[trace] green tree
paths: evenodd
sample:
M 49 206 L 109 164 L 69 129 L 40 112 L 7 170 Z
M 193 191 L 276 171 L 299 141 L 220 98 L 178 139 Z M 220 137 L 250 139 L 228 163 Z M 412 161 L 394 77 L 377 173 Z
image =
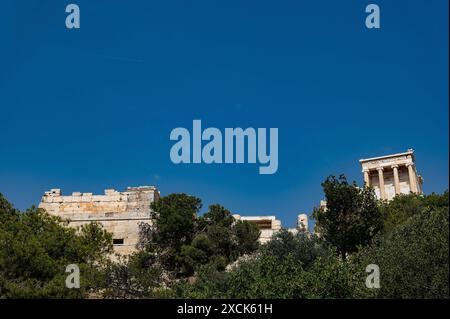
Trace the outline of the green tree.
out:
M 154 254 L 145 250 L 141 250 L 128 256 L 117 256 L 115 260 L 110 261 L 105 273 L 105 288 L 102 295 L 107 298 L 162 298 L 171 296 L 171 291 L 166 287 L 169 281 L 165 281 L 164 270 L 158 263 Z
M 202 204 L 200 199 L 186 194 L 171 194 L 161 198 L 157 201 L 152 203 L 151 207 L 153 211 L 152 216 L 155 225 L 154 242 L 163 247 L 170 247 L 177 251 L 181 249 L 182 246 L 191 242 L 195 233 L 195 225 L 196 215 L 201 208 Z
M 112 251 L 112 236 L 102 229 L 100 225 L 94 223 L 86 225 L 77 229 L 69 228 L 61 219 L 49 215 L 44 211 L 33 207 L 23 213 L 17 210 L 0 194 L 0 298 L 47 298 L 51 297 L 66 298 L 84 298 L 99 292 L 103 286 L 104 275 L 103 271 L 107 257 Z M 68 264 L 76 264 L 80 269 L 80 289 L 68 289 L 65 284 L 65 280 L 68 275 L 65 271 Z
M 182 267 L 182 271 L 185 276 L 191 276 L 199 266 L 208 263 L 212 255 L 214 255 L 214 251 L 213 244 L 206 235 L 202 234 L 195 237 L 193 241 L 190 245 L 184 245 L 181 250 L 178 260 Z
M 426 195 L 422 198 L 424 198 L 424 205 L 427 207 L 432 209 L 436 208 L 449 207 L 449 192 L 447 189 L 443 194 L 431 193 L 430 195 Z
M 238 263 L 236 267 L 228 274 L 228 281 L 225 285 L 228 290 L 225 294 L 230 298 L 350 298 L 356 296 L 360 297 L 365 295 L 360 293 L 364 285 L 364 272 L 355 272 L 355 268 L 352 263 L 343 262 L 337 253 L 335 249 L 327 247 L 325 243 L 313 236 L 309 236 L 304 233 L 293 234 L 285 230 L 277 234 L 267 244 L 262 246 L 258 253 Z
M 449 198 L 448 191 L 446 191 L 442 194 L 433 193 L 429 195 L 407 194 L 400 194 L 396 196 L 390 202 L 382 202 L 380 206 L 381 211 L 384 218 L 384 229 L 388 232 L 394 229 L 405 222 L 411 217 L 420 213 L 425 209 L 429 210 L 438 208 L 447 207 L 449 206 Z
M 175 286 L 177 295 L 184 298 L 348 298 L 356 294 L 356 287 L 361 288 L 364 284 L 363 274 L 354 275 L 352 265 L 341 260 L 334 250 L 326 247 L 323 242 L 314 236 L 302 232 L 294 234 L 286 230 L 282 230 L 266 244 L 260 247 L 257 252 L 238 259 L 236 263 L 225 272 L 209 267 L 203 266 L 199 268 L 197 281 L 193 284 L 183 283 Z
M 303 271 L 302 267 L 289 253 L 281 263 L 274 255 L 262 254 L 252 259 L 240 262 L 238 266 L 229 274 L 229 278 L 227 296 L 231 298 L 302 298 L 305 287 L 302 279 Z
M 275 234 L 271 240 L 261 248 L 264 254 L 274 256 L 278 261 L 282 262 L 288 255 L 292 255 L 294 261 L 299 263 L 303 268 L 308 269 L 318 257 L 327 255 L 329 252 L 322 244 L 320 240 L 317 236 L 300 231 L 294 234 L 286 229 L 283 229 L 276 234 Z
M 197 276 L 194 282 L 182 281 L 177 282 L 173 287 L 174 295 L 179 298 L 192 299 L 198 299 L 227 298 L 229 287 L 228 288 L 229 280 L 229 272 L 221 270 L 219 271 L 214 263 L 208 263 L 208 264 L 200 266 L 197 271 Z
M 449 298 L 449 210 L 447 206 L 430 210 L 425 209 L 411 217 L 390 232 L 378 235 L 373 246 L 360 250 L 354 261 L 360 264 L 358 268 L 362 269 L 369 264 L 377 264 L 380 269 L 380 280 L 381 288 L 377 290 L 377 297 L 386 298 Z
M 342 259 L 345 260 L 347 254 L 357 251 L 357 247 L 361 245 L 368 245 L 373 237 L 383 228 L 383 218 L 378 208 L 377 201 L 372 188 L 361 188 L 357 187 L 356 183 L 349 184 L 343 174 L 338 178 L 330 175 L 322 184 L 326 200 L 326 209 L 322 208 L 316 209 L 313 215 L 317 222 L 317 229 L 324 240 L 336 248 Z
M 249 224 L 248 222 L 236 221 L 230 212 L 220 205 L 210 205 L 207 212 L 202 216 L 196 216 L 201 206 L 201 200 L 195 197 L 184 194 L 171 194 L 152 204 L 154 225 L 141 225 L 140 239 L 138 247 L 154 255 L 158 263 L 168 276 L 175 278 L 187 278 L 193 275 L 200 267 L 209 264 L 219 270 L 225 269 L 226 265 L 235 260 L 241 255 L 255 251 L 258 247 L 259 230 L 256 225 Z
M 409 218 L 418 214 L 424 209 L 424 201 L 422 195 L 412 194 L 399 194 L 394 197 L 391 201 L 387 202 L 381 202 L 380 206 L 380 210 L 383 216 L 384 220 L 384 230 L 388 232 L 394 229 L 408 220 Z
M 305 290 L 304 291 L 305 298 L 312 299 L 318 299 L 337 298 L 341 299 L 348 298 L 365 298 L 370 297 L 373 292 L 365 287 L 365 279 L 367 275 L 365 272 L 365 266 L 362 268 L 354 264 L 351 257 L 347 258 L 350 260 L 344 262 L 335 249 L 331 248 L 328 253 L 317 258 L 307 272 L 305 272 L 303 277 Z
M 227 264 L 234 261 L 240 256 L 253 252 L 258 249 L 259 230 L 256 225 L 234 219 L 229 211 L 220 205 L 209 205 L 209 210 L 201 217 L 197 218 L 196 222 L 197 226 L 197 232 L 192 242 L 188 245 L 183 246 L 181 253 L 178 259 L 183 268 L 184 276 L 192 276 L 201 266 L 208 264 L 214 265 L 219 270 L 224 270 Z
M 182 267 L 179 262 L 179 256 L 184 245 L 190 245 L 195 235 L 196 229 L 196 216 L 202 205 L 200 199 L 186 194 L 170 194 L 151 204 L 152 211 L 153 225 L 150 232 L 146 233 L 147 238 L 141 238 L 140 242 L 148 245 L 152 245 L 150 250 L 154 253 L 158 255 L 160 262 L 166 270 L 173 272 L 176 277 L 181 271 Z
M 257 250 L 259 246 L 258 240 L 260 235 L 260 231 L 257 226 L 246 221 L 237 220 L 233 226 L 232 230 L 234 241 L 234 246 L 236 253 L 235 258 L 242 255 L 251 253 Z

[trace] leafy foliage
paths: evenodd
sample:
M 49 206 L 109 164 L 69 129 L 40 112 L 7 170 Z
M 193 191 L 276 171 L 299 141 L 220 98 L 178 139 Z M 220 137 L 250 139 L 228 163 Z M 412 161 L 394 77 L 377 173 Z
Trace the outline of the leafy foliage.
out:
M 111 296 L 115 296 L 114 290 L 121 291 L 119 297 L 150 297 L 168 293 L 168 291 L 160 288 L 175 285 L 186 288 L 185 283 L 194 278 L 198 278 L 198 273 L 208 273 L 220 271 L 224 271 L 226 266 L 244 254 L 250 253 L 258 249 L 259 231 L 256 226 L 245 222 L 235 220 L 229 211 L 219 205 L 211 205 L 206 213 L 202 216 L 196 216 L 201 206 L 201 200 L 195 197 L 184 194 L 170 194 L 152 205 L 153 211 L 153 225 L 141 224 L 139 251 L 118 264 L 112 264 L 108 273 L 108 278 L 115 288 L 107 293 Z M 178 221 L 179 225 L 171 225 Z
M 285 229 L 283 229 L 273 236 L 272 240 L 262 247 L 263 253 L 270 256 L 274 256 L 277 260 L 281 262 L 289 255 L 291 255 L 294 261 L 306 269 L 310 268 L 316 259 L 321 256 L 325 256 L 330 252 L 326 249 L 317 236 L 300 231 L 296 233 L 293 233 Z
M 163 269 L 156 262 L 155 255 L 144 250 L 140 251 L 128 257 L 121 256 L 117 256 L 115 260 L 108 265 L 105 276 L 105 288 L 103 292 L 103 297 L 110 298 L 162 298 L 172 294 L 162 285 L 163 281 Z
M 383 228 L 383 218 L 379 210 L 376 198 L 372 188 L 361 188 L 357 187 L 356 183 L 349 184 L 343 174 L 338 178 L 330 175 L 322 184 L 327 202 L 326 209 L 320 208 L 315 211 L 313 216 L 317 221 L 317 228 L 324 240 L 335 247 L 344 260 L 348 253 L 352 253 L 357 251 L 357 247 L 361 245 L 368 245 L 373 237 Z
M 200 199 L 184 194 L 172 194 L 153 204 L 153 225 L 141 224 L 138 251 L 129 256 L 111 258 L 111 236 L 95 223 L 85 225 L 77 229 L 70 228 L 61 220 L 35 208 L 20 213 L 0 194 L 0 298 L 80 298 L 93 297 L 116 298 L 449 298 L 449 201 L 448 192 L 425 196 L 413 195 L 398 195 L 390 202 L 376 201 L 372 189 L 359 189 L 342 176 L 337 179 L 331 176 L 323 183 L 328 209 L 315 210 L 320 237 L 300 230 L 295 232 L 282 229 L 267 243 L 260 246 L 258 240 L 260 233 L 255 225 L 235 220 L 229 211 L 219 205 L 211 205 L 203 216 L 197 215 L 201 207 Z M 81 289 L 66 289 L 65 284 L 65 266 L 74 263 L 80 266 L 81 272 Z M 365 286 L 366 268 L 371 263 L 380 267 L 381 289 L 370 289 Z
M 380 208 L 384 218 L 384 228 L 386 232 L 394 229 L 408 220 L 409 218 L 419 214 L 425 209 L 429 210 L 438 208 L 447 207 L 449 206 L 449 194 L 447 190 L 441 195 L 433 193 L 426 196 L 414 194 L 407 194 L 409 195 L 401 194 L 396 196 L 392 201 L 381 203 Z
M 377 229 L 376 234 L 370 233 L 370 239 L 355 241 L 352 250 L 347 252 L 345 261 L 335 242 L 301 232 L 295 234 L 286 230 L 282 230 L 256 252 L 244 258 L 240 257 L 233 267 L 223 272 L 213 268 L 202 268 L 197 273 L 197 279 L 194 283 L 182 282 L 174 286 L 175 295 L 186 298 L 448 298 L 449 268 L 448 252 L 449 234 L 448 192 L 426 196 L 410 195 L 400 195 L 390 202 L 372 202 L 372 194 L 361 194 L 361 190 L 349 190 L 345 181 L 341 178 L 337 180 L 330 179 L 326 181 L 345 185 L 333 185 L 337 187 L 331 193 L 331 207 L 341 207 L 340 213 L 347 207 L 353 208 L 355 213 L 365 211 L 358 207 L 369 207 L 375 218 L 369 219 L 366 228 Z M 365 282 L 368 274 L 365 270 L 368 264 L 377 264 L 380 269 L 381 289 L 371 289 L 366 287 Z M 355 204 L 349 205 L 350 201 L 370 201 L 368 205 Z M 373 203 L 379 206 L 381 214 L 377 213 Z M 330 214 L 329 209 L 324 213 Z
M 360 264 L 376 264 L 380 267 L 381 287 L 376 296 L 384 298 L 449 298 L 449 210 L 447 206 L 442 208 L 424 209 L 385 235 L 377 238 L 376 244 L 369 248 L 360 252 Z
M 37 298 L 46 297 L 69 298 L 86 297 L 96 292 L 101 288 L 103 277 L 102 270 L 109 255 L 112 251 L 112 236 L 106 232 L 96 223 L 85 225 L 78 229 L 67 228 L 61 220 L 33 207 L 23 213 L 13 208 L 11 204 L 0 194 L 0 297 L 11 298 Z M 81 277 L 80 289 L 67 289 L 64 281 L 68 275 L 65 271 L 68 264 L 77 264 L 80 269 Z

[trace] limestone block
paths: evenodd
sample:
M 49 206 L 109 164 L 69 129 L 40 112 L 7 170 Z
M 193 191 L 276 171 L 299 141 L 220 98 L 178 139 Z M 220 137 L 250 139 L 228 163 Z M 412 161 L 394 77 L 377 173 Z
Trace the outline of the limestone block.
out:
M 105 189 L 104 192 L 105 195 L 108 195 L 115 192 L 115 189 Z
M 44 196 L 43 198 L 42 196 L 41 203 L 51 203 L 53 200 L 53 196 Z
M 270 229 L 262 229 L 261 232 L 261 237 L 270 238 L 271 238 L 273 233 L 274 233 L 274 231 Z
M 119 202 L 120 200 L 120 195 L 115 194 L 111 194 L 108 198 L 110 199 L 108 200 L 115 202 Z
M 61 192 L 46 192 L 38 206 L 49 211 L 49 213 L 60 216 L 61 218 L 69 220 L 71 227 L 78 227 L 93 221 L 99 222 L 108 231 L 113 233 L 113 237 L 126 238 L 125 245 L 120 245 L 121 248 L 114 247 L 115 251 L 119 252 L 129 253 L 135 250 L 135 246 L 139 239 L 139 223 L 144 222 L 151 224 L 150 204 L 155 198 L 156 191 L 155 187 L 133 188 L 129 191 L 125 192 L 119 192 L 112 189 L 106 189 L 104 195 L 94 195 L 90 193 L 73 192 L 70 196 L 61 196 Z
M 279 220 L 273 220 L 272 223 L 272 228 L 273 230 L 277 230 L 281 229 L 281 221 Z
M 68 203 L 73 201 L 72 198 L 72 196 L 62 196 L 63 201 L 64 203 Z
M 63 201 L 63 200 L 62 196 L 55 196 L 52 198 L 52 202 L 55 203 L 62 203 Z
M 82 198 L 82 196 L 80 195 L 76 196 L 72 196 L 72 202 L 75 203 L 80 203 Z
M 81 202 L 85 203 L 90 202 L 92 202 L 92 195 L 88 195 L 84 194 L 81 197 Z
M 93 201 L 98 202 L 103 202 L 107 201 L 108 197 L 109 196 L 103 195 L 93 195 Z
M 50 192 L 52 194 L 60 196 L 61 194 L 61 189 L 51 189 Z
M 60 204 L 58 203 L 50 203 L 48 206 L 49 209 L 53 211 L 58 211 L 60 206 Z

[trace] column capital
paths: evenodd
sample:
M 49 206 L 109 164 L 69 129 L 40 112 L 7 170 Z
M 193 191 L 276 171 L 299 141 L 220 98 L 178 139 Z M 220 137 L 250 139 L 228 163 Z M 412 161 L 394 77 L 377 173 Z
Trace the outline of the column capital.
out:
M 399 165 L 395 164 L 391 165 L 391 167 L 392 169 L 397 168 L 399 168 Z
M 363 173 L 368 172 L 366 173 L 370 172 L 370 169 L 366 168 L 362 170 Z
M 414 163 L 406 163 L 405 166 L 407 167 L 411 166 L 412 168 L 414 165 Z
M 377 169 L 376 167 L 377 171 L 383 171 L 384 169 L 384 167 L 377 167 Z

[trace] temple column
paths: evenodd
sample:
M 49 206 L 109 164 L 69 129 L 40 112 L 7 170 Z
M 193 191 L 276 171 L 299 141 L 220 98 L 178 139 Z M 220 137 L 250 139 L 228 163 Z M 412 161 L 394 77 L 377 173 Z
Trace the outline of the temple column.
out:
M 393 165 L 391 166 L 393 170 L 394 180 L 395 192 L 396 194 L 400 194 L 400 187 L 398 171 L 398 165 Z
M 408 169 L 409 179 L 410 188 L 411 192 L 416 193 L 417 193 L 417 186 L 415 173 L 412 162 L 411 163 L 406 164 L 406 165 Z
M 364 179 L 365 187 L 369 187 L 370 185 L 369 171 L 368 169 L 364 169 L 363 171 L 364 175 Z
M 377 170 L 378 171 L 379 183 L 380 195 L 381 199 L 386 199 L 385 187 L 384 183 L 383 168 L 384 167 L 378 167 Z

